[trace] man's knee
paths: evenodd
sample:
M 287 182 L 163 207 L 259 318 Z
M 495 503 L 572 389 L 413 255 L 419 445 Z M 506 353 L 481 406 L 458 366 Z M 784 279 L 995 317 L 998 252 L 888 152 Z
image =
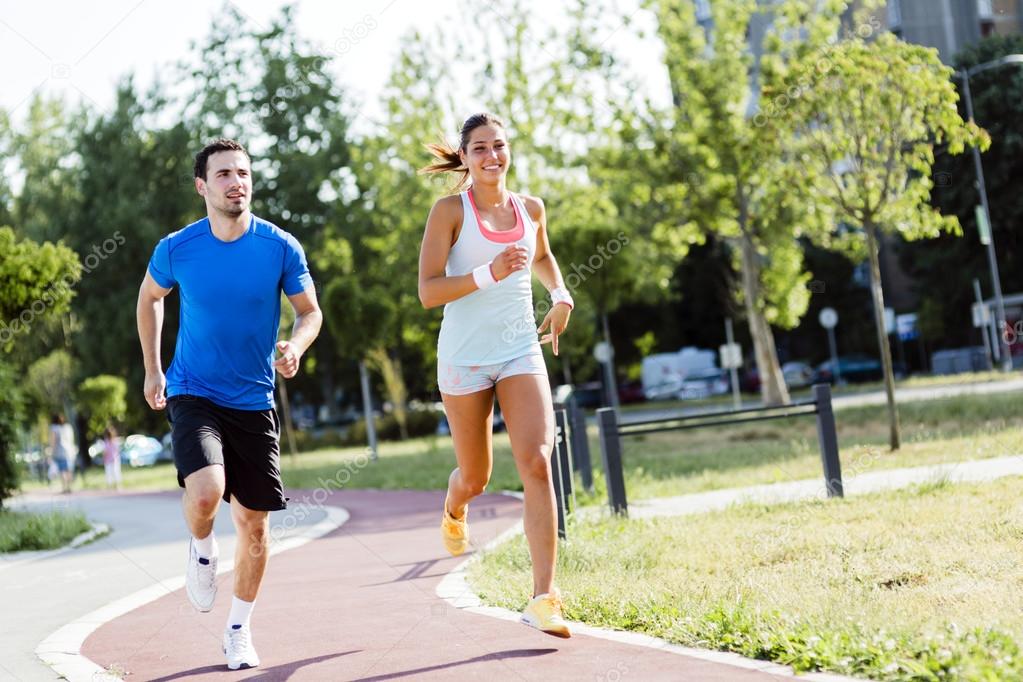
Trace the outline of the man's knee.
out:
M 225 489 L 222 466 L 210 466 L 193 473 L 186 477 L 185 481 L 188 503 L 193 510 L 203 515 L 209 516 L 215 513 L 223 496 Z

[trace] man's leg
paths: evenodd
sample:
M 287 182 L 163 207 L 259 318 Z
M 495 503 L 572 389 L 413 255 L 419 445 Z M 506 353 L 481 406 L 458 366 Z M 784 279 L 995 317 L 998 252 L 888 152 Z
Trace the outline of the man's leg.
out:
M 236 548 L 234 594 L 238 598 L 247 602 L 254 602 L 268 562 L 269 512 L 252 510 L 243 506 L 233 495 L 231 501 L 231 510 L 238 539 Z
M 225 630 L 223 647 L 230 669 L 259 666 L 259 659 L 252 642 L 250 622 L 250 617 L 268 561 L 269 549 L 269 512 L 249 509 L 240 503 L 236 496 L 231 496 L 231 508 L 238 539 L 236 548 L 234 594 Z
M 224 466 L 220 465 L 209 465 L 198 470 L 185 477 L 185 491 L 182 501 L 186 523 L 192 535 L 198 540 L 203 540 L 209 537 L 213 529 L 213 523 L 225 490 Z

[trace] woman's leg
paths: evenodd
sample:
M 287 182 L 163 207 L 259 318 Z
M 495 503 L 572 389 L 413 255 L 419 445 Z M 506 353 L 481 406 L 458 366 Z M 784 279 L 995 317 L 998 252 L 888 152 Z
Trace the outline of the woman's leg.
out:
M 469 501 L 483 492 L 490 478 L 492 467 L 492 447 L 493 387 L 465 395 L 454 395 L 441 393 L 451 433 L 458 466 L 451 473 L 448 484 L 448 512 L 456 518 L 461 518 Z
M 554 433 L 553 408 L 547 375 L 523 374 L 504 378 L 497 383 L 497 395 L 507 427 L 516 466 L 523 484 L 525 501 L 524 526 L 533 566 L 534 596 L 552 592 L 557 546 L 556 506 L 549 458 L 553 449 Z

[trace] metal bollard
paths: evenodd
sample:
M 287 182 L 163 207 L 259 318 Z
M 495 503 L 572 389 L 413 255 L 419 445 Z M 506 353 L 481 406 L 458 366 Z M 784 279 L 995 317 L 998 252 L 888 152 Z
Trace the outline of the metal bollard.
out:
M 550 455 L 552 478 L 556 501 L 558 536 L 562 539 L 566 538 L 566 530 L 567 502 L 565 484 L 566 472 L 570 477 L 571 473 L 568 469 L 567 456 L 568 436 L 565 426 L 564 410 L 555 410 L 555 419 L 556 425 L 554 450 Z
M 569 429 L 573 462 L 580 475 L 583 488 L 588 492 L 593 493 L 593 477 L 585 414 L 578 404 L 573 396 L 568 402 Z
M 830 384 L 818 384 L 813 386 L 813 394 L 816 405 L 816 415 L 822 462 L 827 492 L 828 497 L 844 497 L 836 427 L 832 405 Z
M 618 431 L 617 416 L 614 408 L 602 408 L 597 411 L 597 416 L 605 478 L 607 487 L 609 505 L 613 513 L 627 515 L 627 504 L 622 464 L 620 438 Z

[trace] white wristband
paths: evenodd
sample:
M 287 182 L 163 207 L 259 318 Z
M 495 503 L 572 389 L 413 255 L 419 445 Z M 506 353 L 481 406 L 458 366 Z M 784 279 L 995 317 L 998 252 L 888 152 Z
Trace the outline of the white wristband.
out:
M 557 287 L 550 292 L 552 301 L 552 305 L 563 303 L 574 309 L 574 301 L 568 289 L 564 287 Z
M 478 289 L 482 290 L 497 283 L 497 281 L 493 274 L 491 267 L 491 261 L 474 269 L 472 272 L 473 279 Z

